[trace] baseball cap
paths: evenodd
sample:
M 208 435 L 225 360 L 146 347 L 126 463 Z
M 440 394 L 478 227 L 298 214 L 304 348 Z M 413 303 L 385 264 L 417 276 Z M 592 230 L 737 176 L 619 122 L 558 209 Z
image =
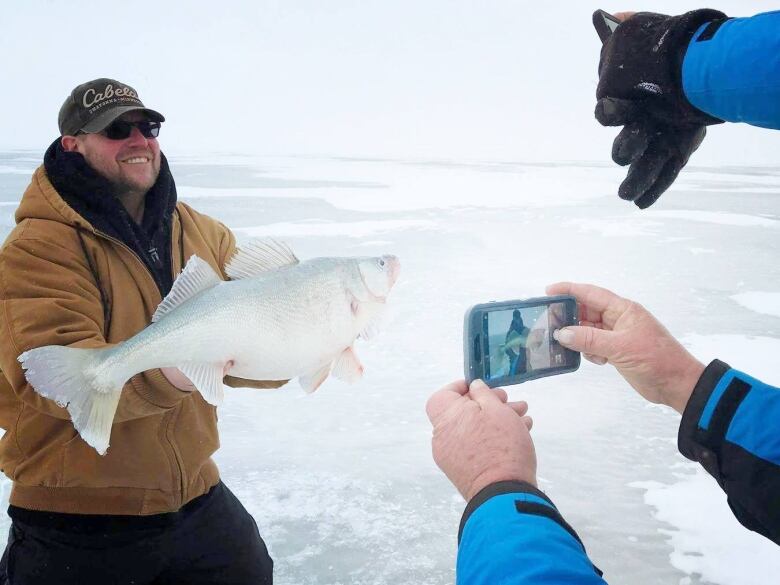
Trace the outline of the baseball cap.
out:
M 66 99 L 59 112 L 58 123 L 61 135 L 74 135 L 80 131 L 92 133 L 101 131 L 123 114 L 133 111 L 143 111 L 152 121 L 163 122 L 165 119 L 160 113 L 145 107 L 134 88 L 128 85 L 112 79 L 100 78 L 77 86 Z

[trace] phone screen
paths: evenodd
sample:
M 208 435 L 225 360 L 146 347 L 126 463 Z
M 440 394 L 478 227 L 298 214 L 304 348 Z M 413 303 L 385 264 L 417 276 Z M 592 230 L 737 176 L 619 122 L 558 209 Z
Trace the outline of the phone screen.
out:
M 601 41 L 605 42 L 618 27 L 621 23 L 615 17 L 603 10 L 596 10 L 593 14 L 592 18 L 593 24 Z
M 609 28 L 610 32 L 614 32 L 617 28 L 619 26 L 620 22 L 611 18 L 605 18 L 604 20 L 607 27 Z
M 490 381 L 502 378 L 521 376 L 535 377 L 545 370 L 575 367 L 579 364 L 579 355 L 561 346 L 553 337 L 553 332 L 567 324 L 567 305 L 564 301 L 548 304 L 517 308 L 510 308 L 487 311 L 482 315 L 482 327 L 484 380 Z

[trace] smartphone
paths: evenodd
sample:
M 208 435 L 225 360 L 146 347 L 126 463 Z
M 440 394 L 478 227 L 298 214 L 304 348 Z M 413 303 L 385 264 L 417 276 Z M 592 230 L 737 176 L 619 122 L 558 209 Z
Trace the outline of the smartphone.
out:
M 579 323 L 576 300 L 571 295 L 556 296 L 478 304 L 467 309 L 464 319 L 464 362 L 465 378 L 468 383 L 476 379 L 481 379 L 490 387 L 511 385 L 542 377 L 576 371 L 580 364 L 580 353 L 561 346 L 552 336 L 556 329 Z
M 593 14 L 592 20 L 600 39 L 604 43 L 620 24 L 620 21 L 604 10 L 596 10 Z

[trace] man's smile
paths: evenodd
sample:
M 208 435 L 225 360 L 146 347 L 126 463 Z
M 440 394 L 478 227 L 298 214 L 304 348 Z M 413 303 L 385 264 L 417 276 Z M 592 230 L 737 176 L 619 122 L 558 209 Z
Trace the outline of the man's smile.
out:
M 126 164 L 141 164 L 150 162 L 152 160 L 148 157 L 144 156 L 137 156 L 129 158 L 119 161 Z

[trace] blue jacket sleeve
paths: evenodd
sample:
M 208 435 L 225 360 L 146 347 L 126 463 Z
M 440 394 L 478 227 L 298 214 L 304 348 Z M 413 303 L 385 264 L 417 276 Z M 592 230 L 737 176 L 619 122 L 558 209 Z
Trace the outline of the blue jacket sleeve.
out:
M 701 26 L 692 37 L 683 60 L 682 72 L 683 90 L 688 101 L 698 109 L 717 118 L 731 122 L 742 122 L 768 128 L 780 129 L 780 11 L 773 11 L 746 18 L 735 18 L 711 22 Z
M 780 389 L 770 386 L 733 369 L 718 359 L 708 365 L 697 384 L 683 414 L 678 439 L 678 446 L 683 455 L 700 463 L 716 479 L 727 495 L 729 504 L 736 517 L 744 526 L 780 544 Z
M 605 585 L 601 572 L 591 563 L 577 534 L 563 519 L 550 499 L 542 492 L 525 482 L 498 482 L 483 489 L 468 504 L 460 524 L 457 566 L 457 585 L 494 585 L 522 583 L 532 585 L 575 583 L 582 585 Z

